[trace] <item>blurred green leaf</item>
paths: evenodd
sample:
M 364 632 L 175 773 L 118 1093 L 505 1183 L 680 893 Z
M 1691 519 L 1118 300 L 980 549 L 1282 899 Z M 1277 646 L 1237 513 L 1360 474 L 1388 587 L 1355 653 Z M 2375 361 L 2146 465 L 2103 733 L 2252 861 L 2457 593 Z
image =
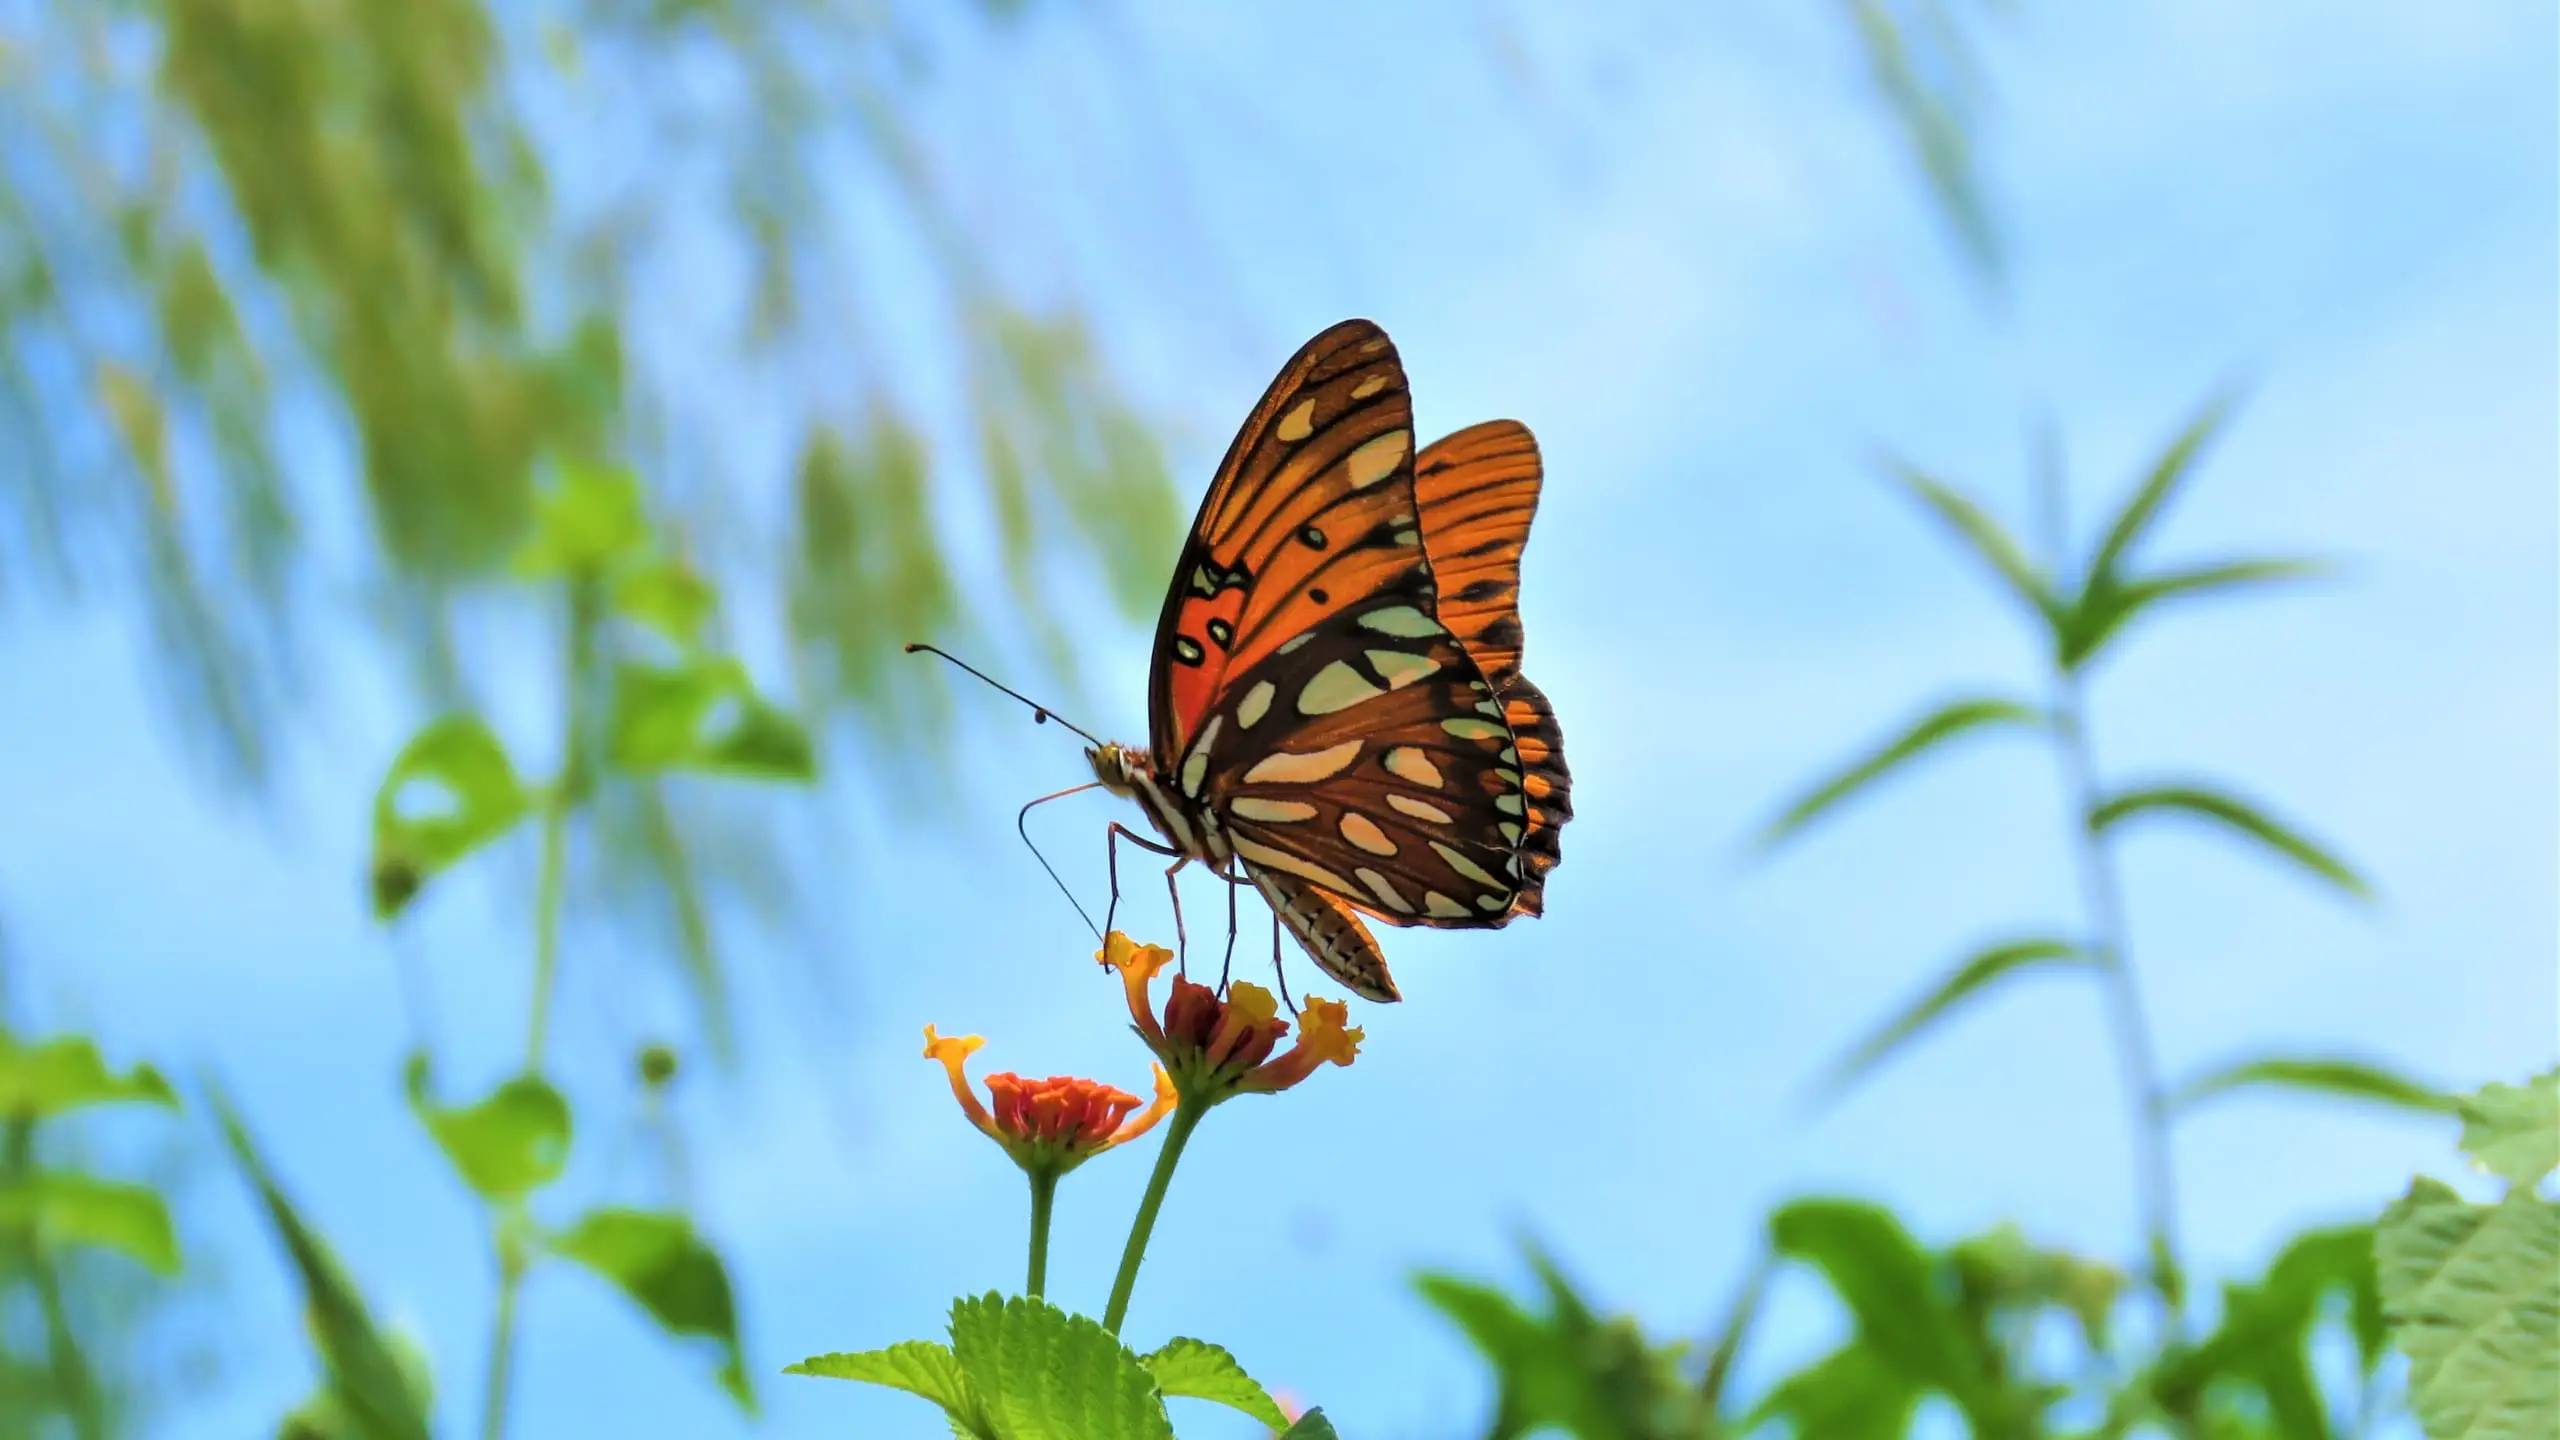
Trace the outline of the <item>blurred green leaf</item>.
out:
M 1939 5 L 1921 3 L 1918 25 L 1907 24 L 1885 0 L 1850 0 L 1849 8 L 1865 53 L 1872 86 L 1897 124 L 1945 220 L 1954 233 L 1964 254 L 1982 276 L 1997 282 L 2005 268 L 2001 239 L 1984 194 L 1971 115 L 1981 87 L 1965 36 Z
M 144 1103 L 175 1109 L 178 1101 L 167 1081 L 149 1064 L 137 1064 L 121 1075 L 108 1068 L 92 1040 L 78 1036 L 58 1036 L 29 1045 L 0 1031 L 0 1115 L 32 1121 L 99 1104 Z
M 963 609 L 960 591 L 945 558 L 933 508 L 928 454 L 923 436 L 883 399 L 875 399 L 865 428 L 855 437 L 819 431 L 804 446 L 796 475 L 792 562 L 787 583 L 791 629 L 818 673 L 823 691 L 852 705 L 885 732 L 900 736 L 929 736 L 939 729 L 943 678 L 930 670 L 912 677 L 914 688 L 892 682 L 906 640 L 946 636 L 959 626 Z
M 1191 1338 L 1178 1338 L 1139 1359 L 1155 1378 L 1163 1396 L 1207 1400 L 1236 1409 L 1279 1431 L 1291 1422 L 1260 1384 L 1252 1379 L 1230 1352 L 1216 1345 Z
M 1787 1420 L 1794 1435 L 1805 1440 L 1903 1440 L 1925 1391 L 1870 1347 L 1852 1343 L 1777 1381 L 1743 1421 L 1742 1431 L 1753 1434 L 1771 1420 Z
M 2063 613 L 2049 578 L 2030 562 L 2015 541 L 1972 500 L 1915 467 L 1899 461 L 1890 462 L 1893 476 L 2000 578 L 2010 593 L 2050 627 L 2058 626 Z
M 432 723 L 414 737 L 393 762 L 377 794 L 374 810 L 372 875 L 377 917 L 387 919 L 403 910 L 427 880 L 475 850 L 505 835 L 530 809 L 530 800 L 503 745 L 480 719 L 455 714 Z
M 1770 1218 L 1771 1245 L 1778 1254 L 1818 1268 L 1855 1320 L 1859 1344 L 1907 1382 L 1944 1393 L 1971 1417 L 1993 1410 L 1991 1366 L 1973 1338 L 1956 1325 L 1940 1296 L 1933 1260 L 1888 1210 L 1868 1203 L 1821 1199 L 1790 1202 Z
M 2123 1273 L 2112 1265 L 2030 1243 L 2014 1225 L 2005 1224 L 1951 1246 L 1946 1254 L 1968 1302 L 1987 1314 L 2005 1312 L 2031 1315 L 2046 1307 L 2056 1307 L 2073 1316 L 2093 1353 L 2107 1350 L 2111 1315 L 2128 1284 Z
M 300 1278 L 310 1330 L 326 1375 L 326 1387 L 352 1425 L 353 1440 L 431 1440 L 425 1389 L 413 1380 L 409 1367 L 376 1327 L 361 1297 L 318 1235 L 310 1230 L 275 1183 L 232 1107 L 217 1086 L 205 1088 L 238 1165 L 255 1189 Z
M 2059 966 L 2078 967 L 2087 965 L 2088 954 L 2074 942 L 2052 937 L 2027 937 L 1989 946 L 1967 957 L 1955 970 L 1837 1062 L 1819 1088 L 1824 1097 L 1838 1094 L 1957 1004 L 2003 978 L 2030 969 Z
M 1135 1355 L 1095 1320 L 1069 1314 L 1039 1299 L 992 1294 L 956 1301 L 951 1318 L 952 1347 L 974 1393 L 983 1400 L 993 1433 L 1005 1440 L 1172 1440 L 1172 1431 L 1153 1378 Z
M 1887 743 L 1818 784 L 1792 803 L 1764 829 L 1759 842 L 1763 849 L 1777 845 L 1899 767 L 1962 735 L 1989 727 L 2037 728 L 2048 724 L 2043 710 L 1996 696 L 1951 700 L 1928 712 Z
M 815 777 L 815 760 L 809 737 L 797 720 L 759 696 L 740 664 L 724 657 L 703 656 L 671 668 L 630 663 L 617 667 L 608 725 L 610 754 L 615 765 L 638 772 L 678 769 L 761 779 L 806 781 Z
M 2189 473 L 2196 458 L 2226 420 L 2235 400 L 2227 393 L 2210 398 L 2156 460 L 2140 485 L 2113 519 L 2086 569 L 2091 581 L 2118 576 L 2122 562 L 2155 521 L 2159 513 Z
M 983 1405 L 970 1387 L 957 1358 L 947 1346 L 927 1341 L 906 1341 L 879 1351 L 819 1355 L 785 1368 L 785 1373 L 851 1380 L 893 1388 L 914 1394 L 945 1408 L 957 1430 L 971 1436 L 991 1436 Z
M 2229 1413 L 2238 1397 L 2247 1396 L 2245 1413 L 2264 1414 L 2272 1424 L 2271 1434 L 2320 1440 L 2337 1433 L 2312 1364 L 2315 1335 L 2332 1296 L 2343 1297 L 2364 1373 L 2369 1375 L 2381 1356 L 2382 1312 L 2372 1256 L 2373 1232 L 2369 1226 L 2350 1226 L 2308 1232 L 2287 1243 L 2258 1282 L 2225 1284 L 2221 1317 L 2215 1330 L 2200 1343 L 2168 1355 L 2149 1378 L 2149 1389 L 2170 1414 Z
M 1587 1440 L 1705 1440 L 1715 1434 L 1715 1416 L 1705 1397 L 1678 1370 L 1683 1347 L 1652 1344 L 1631 1318 L 1605 1319 L 1594 1313 L 1548 1256 L 1533 1248 L 1528 1254 L 1545 1296 L 1545 1314 L 1534 1314 L 1497 1289 L 1445 1274 L 1420 1274 L 1415 1286 L 1427 1301 L 1455 1321 L 1495 1371 L 1498 1410 L 1488 1433 L 1502 1437 L 1524 1436 L 1552 1427 Z
M 0 1226 L 26 1231 L 44 1248 L 83 1245 L 116 1251 L 164 1275 L 178 1272 L 182 1256 L 165 1200 L 153 1189 L 73 1172 L 37 1172 L 0 1190 Z
M 688 1219 L 678 1214 L 610 1208 L 588 1212 L 573 1229 L 548 1241 L 550 1250 L 602 1276 L 638 1304 L 671 1336 L 706 1338 L 716 1343 L 721 1356 L 717 1379 L 742 1408 L 752 1413 L 756 1403 L 746 1367 L 731 1282 L 720 1256 L 697 1235 Z
M 2410 1359 L 2410 1405 L 2433 1440 L 2546 1440 L 2560 1427 L 2560 1270 L 2560 1208 L 2525 1188 L 2512 1189 L 2497 1205 L 2471 1204 L 2437 1181 L 2421 1178 L 2386 1211 L 2379 1225 L 2374 1252 L 2386 1317 L 2396 1344 Z
M 548 1082 L 537 1075 L 523 1075 L 502 1083 L 485 1099 L 468 1106 L 446 1108 L 435 1103 L 429 1092 L 429 1065 L 424 1054 L 415 1054 L 407 1064 L 405 1079 L 410 1103 L 464 1181 L 485 1200 L 495 1203 L 512 1202 L 555 1180 L 566 1165 L 573 1125 L 567 1100 Z
M 2209 820 L 2230 831 L 2256 841 L 2360 900 L 2371 897 L 2371 887 L 2353 870 L 2322 847 L 2297 832 L 2269 818 L 2249 804 L 2222 792 L 2194 786 L 2161 786 L 2124 791 L 2104 800 L 2088 815 L 2088 830 L 2101 835 L 2124 821 L 2152 812 L 2175 812 Z
M 2203 1101 L 2241 1088 L 2274 1088 L 2363 1100 L 2429 1113 L 2454 1113 L 2458 1102 L 2452 1097 L 2370 1063 L 2340 1058 L 2278 1057 L 2237 1061 L 2194 1078 L 2172 1092 L 2165 1103 L 2171 1113 L 2183 1111 Z
M 2560 1068 L 2536 1076 L 2521 1087 L 2494 1083 L 2457 1102 L 2465 1123 L 2459 1145 L 2486 1170 L 2518 1186 L 2531 1186 L 2560 1166 Z
M 530 579 L 565 577 L 599 580 L 633 557 L 648 543 L 650 531 L 638 478 L 626 469 L 565 464 L 560 480 L 539 498 L 534 534 L 514 560 L 517 575 Z
M 2119 584 L 2112 576 L 2093 577 L 2068 614 L 2059 659 L 2065 670 L 2078 670 L 2094 658 L 2112 637 L 2145 610 L 2164 601 L 2249 589 L 2328 573 L 2330 567 L 2321 562 L 2302 559 L 2263 559 L 2227 562 L 2173 570 Z
M 612 596 L 615 610 L 645 625 L 678 645 L 694 646 L 717 606 L 717 593 L 705 578 L 679 561 L 664 558 L 628 570 L 615 581 Z

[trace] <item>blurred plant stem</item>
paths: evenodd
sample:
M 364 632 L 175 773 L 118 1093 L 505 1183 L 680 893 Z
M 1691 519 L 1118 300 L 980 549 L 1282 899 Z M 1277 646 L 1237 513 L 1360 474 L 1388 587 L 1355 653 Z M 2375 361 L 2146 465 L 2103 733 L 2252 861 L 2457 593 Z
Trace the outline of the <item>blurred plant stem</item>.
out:
M 56 1267 L 31 1229 L 20 1247 L 20 1257 L 36 1297 L 44 1333 L 45 1361 L 55 1401 L 77 1440 L 104 1440 L 108 1433 L 106 1412 L 99 1387 L 72 1327 Z M 33 1149 L 35 1122 L 31 1117 L 21 1116 L 9 1120 L 0 1167 L 7 1190 L 16 1191 L 33 1183 Z
M 2068 804 L 2079 887 L 2088 925 L 2087 950 L 2103 979 L 2104 1002 L 2131 1113 L 2130 1131 L 2152 1279 L 2164 1302 L 2169 1329 L 2174 1330 L 2183 1316 L 2183 1281 L 2175 1244 L 2175 1191 L 2169 1114 L 2148 1021 L 2129 956 L 2121 891 L 2113 860 L 2091 820 L 2103 802 L 2086 721 L 2085 688 L 2078 676 L 2056 665 L 2051 678 L 2054 747 Z
M 1133 1224 L 1109 1298 L 1103 1322 L 1105 1329 L 1117 1336 L 1125 1317 L 1152 1230 L 1185 1146 L 1194 1129 L 1210 1107 L 1207 1101 L 1186 1096 L 1173 1112 L 1158 1159 Z
M 559 942 L 565 882 L 567 829 L 571 812 L 583 798 L 589 784 L 587 722 L 583 700 L 593 662 L 600 604 L 594 581 L 579 580 L 568 586 L 562 689 L 562 751 L 557 777 L 545 791 L 542 813 L 542 847 L 537 895 L 535 968 L 528 1026 L 526 1072 L 539 1073 L 547 1047 L 549 1019 L 557 981 Z

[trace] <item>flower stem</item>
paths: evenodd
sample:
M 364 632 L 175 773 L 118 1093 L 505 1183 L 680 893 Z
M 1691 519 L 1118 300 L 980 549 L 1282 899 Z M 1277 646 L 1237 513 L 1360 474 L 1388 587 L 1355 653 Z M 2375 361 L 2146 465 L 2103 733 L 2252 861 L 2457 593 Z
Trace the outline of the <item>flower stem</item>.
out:
M 2057 673 L 2054 684 L 2054 717 L 2057 753 L 2074 826 L 2073 842 L 2088 921 L 2090 955 L 2102 980 L 2119 1069 L 2133 1111 L 2131 1132 L 2152 1277 L 2173 1328 L 2183 1312 L 2183 1281 L 2176 1248 L 2175 1190 L 2168 1110 L 2146 1014 L 2128 956 L 2123 902 L 2111 855 L 2089 822 L 2101 801 L 2085 719 L 2085 699 L 2076 676 Z
M 484 1440 L 503 1440 L 510 1406 L 512 1359 L 518 1295 L 525 1267 L 511 1245 L 500 1243 L 500 1274 L 494 1325 L 488 1361 L 481 1433 Z
M 1103 1323 L 1108 1331 L 1116 1336 L 1125 1317 L 1152 1228 L 1170 1184 L 1175 1169 L 1190 1135 L 1210 1107 L 1207 1101 L 1185 1096 L 1178 1104 L 1168 1124 L 1168 1132 L 1129 1235 L 1109 1299 Z
M 561 696 L 562 720 L 562 753 L 558 775 L 544 796 L 541 813 L 542 847 L 537 896 L 535 972 L 528 1025 L 526 1071 L 539 1072 L 547 1045 L 549 1017 L 557 981 L 562 902 L 564 897 L 567 826 L 572 809 L 583 800 L 588 780 L 585 708 L 582 702 L 585 678 L 592 667 L 597 603 L 590 583 L 573 580 L 570 590 Z
M 1031 1191 L 1031 1207 L 1028 1270 L 1025 1294 L 1035 1299 L 1043 1296 L 1054 1197 L 1060 1175 L 1054 1170 L 1036 1169 L 1028 1171 Z

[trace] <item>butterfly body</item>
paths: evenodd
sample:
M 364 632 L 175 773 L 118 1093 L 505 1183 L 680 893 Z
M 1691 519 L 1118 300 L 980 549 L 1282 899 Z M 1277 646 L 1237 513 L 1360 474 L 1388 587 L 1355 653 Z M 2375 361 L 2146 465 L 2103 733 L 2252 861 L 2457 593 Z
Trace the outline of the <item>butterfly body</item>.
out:
M 1147 748 L 1105 744 L 1087 752 L 1098 781 L 1139 804 L 1173 856 L 1252 883 L 1321 968 L 1368 999 L 1398 998 L 1364 915 L 1397 925 L 1490 929 L 1541 910 L 1544 875 L 1558 860 L 1557 832 L 1572 813 L 1559 729 L 1545 697 L 1519 673 L 1518 566 L 1541 480 L 1535 442 L 1515 421 L 1477 425 L 1415 453 L 1409 394 L 1392 344 L 1368 321 L 1346 321 L 1316 337 L 1281 371 L 1230 447 L 1185 545 L 1156 633 Z

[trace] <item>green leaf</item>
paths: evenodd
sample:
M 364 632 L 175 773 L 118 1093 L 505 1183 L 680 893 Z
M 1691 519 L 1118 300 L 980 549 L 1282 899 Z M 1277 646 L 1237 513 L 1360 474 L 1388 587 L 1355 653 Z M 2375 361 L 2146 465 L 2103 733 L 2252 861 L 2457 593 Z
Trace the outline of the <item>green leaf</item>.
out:
M 1738 1427 L 1743 1434 L 1757 1433 L 1771 1419 L 1786 1419 L 1795 1436 L 1828 1440 L 1903 1440 L 1924 1390 L 1872 1348 L 1851 1343 L 1775 1383 Z
M 947 1412 L 956 1427 L 971 1435 L 987 1434 L 983 1405 L 970 1387 L 955 1354 L 948 1347 L 931 1341 L 906 1341 L 879 1351 L 819 1355 L 785 1368 L 785 1373 L 858 1381 L 906 1391 L 939 1405 Z
M 503 1083 L 486 1098 L 473 1105 L 449 1108 L 435 1104 L 428 1093 L 428 1062 L 423 1054 L 412 1055 L 405 1073 L 410 1104 L 468 1185 L 491 1203 L 516 1200 L 556 1179 L 566 1164 L 572 1133 L 572 1119 L 566 1099 L 542 1077 L 527 1074 Z
M 2122 1272 L 2110 1265 L 2029 1242 L 2014 1224 L 2004 1224 L 1951 1246 L 1947 1253 L 1967 1301 L 1980 1311 L 2029 1311 L 2055 1306 L 2073 1315 L 2094 1353 L 2107 1350 L 2110 1319 L 2127 1283 Z
M 613 605 L 617 612 L 654 630 L 675 643 L 688 646 L 696 644 L 717 603 L 716 593 L 708 581 L 683 563 L 672 559 L 656 561 L 630 570 L 619 577 L 612 588 Z
M 1339 1440 L 1337 1430 L 1318 1408 L 1309 1410 L 1302 1415 L 1281 1435 L 1280 1440 Z
M 1890 741 L 1809 790 L 1767 825 L 1758 843 L 1764 848 L 1773 847 L 1900 766 L 1962 735 L 1988 727 L 2039 727 L 2047 722 L 2042 710 L 2005 698 L 1989 697 L 1952 700 L 1923 715 Z
M 2058 659 L 2065 669 L 2077 670 L 2097 655 L 2111 638 L 2145 610 L 2164 601 L 2256 587 L 2328 573 L 2331 567 L 2321 562 L 2301 559 L 2264 559 L 2220 563 L 2168 571 L 2120 584 L 2113 576 L 2094 577 L 2069 612 Z
M 1704 1425 L 1712 1413 L 1697 1387 L 1681 1369 L 1682 1347 L 1652 1344 L 1631 1318 L 1604 1318 L 1592 1310 L 1549 1257 L 1532 1247 L 1528 1254 L 1546 1298 L 1545 1315 L 1533 1315 L 1501 1292 L 1471 1281 L 1433 1273 L 1417 1277 L 1416 1286 L 1428 1301 L 1455 1320 L 1489 1361 L 1497 1379 L 1497 1434 L 1527 1434 L 1547 1427 L 1577 1435 L 1688 1434 Z
M 2198 455 L 2227 418 L 2235 398 L 2227 393 L 2211 397 L 2153 464 L 2147 475 L 2112 521 L 2086 571 L 2092 579 L 2115 576 L 2124 557 L 2145 534 L 2178 485 L 2185 479 Z
M 255 1189 L 300 1278 L 310 1332 L 320 1354 L 328 1392 L 351 1423 L 351 1440 L 430 1440 L 426 1387 L 412 1373 L 413 1368 L 376 1327 L 361 1297 L 322 1239 L 305 1223 L 275 1183 L 232 1107 L 218 1088 L 207 1085 L 208 1096 L 238 1165 Z
M 1209 1400 L 1240 1411 L 1277 1430 L 1288 1426 L 1289 1420 L 1260 1384 L 1251 1379 L 1231 1353 L 1216 1345 L 1195 1339 L 1177 1338 L 1140 1361 L 1154 1376 L 1163 1396 Z
M 1934 1262 L 1888 1210 L 1871 1204 L 1834 1200 L 1799 1200 L 1782 1207 L 1770 1220 L 1772 1247 L 1779 1254 L 1817 1267 L 1856 1320 L 1860 1344 L 1914 1384 L 1944 1392 L 1970 1415 L 1980 1415 L 1991 1408 L 1989 1359 L 1942 1302 Z
M 514 559 L 516 572 L 527 579 L 600 576 L 647 543 L 648 529 L 640 482 L 629 470 L 574 464 L 564 466 L 560 481 L 540 497 L 534 535 Z
M 164 1199 L 150 1188 L 72 1172 L 40 1172 L 0 1191 L 0 1226 L 28 1231 L 39 1245 L 49 1248 L 76 1245 L 115 1250 L 162 1274 L 175 1274 L 181 1267 L 180 1248 Z
M 2203 1101 L 2241 1088 L 2278 1088 L 2364 1100 L 2428 1113 L 2454 1113 L 2458 1103 L 2453 1097 L 2369 1063 L 2343 1058 L 2267 1057 L 2232 1063 L 2197 1077 L 2177 1088 L 2165 1101 L 2170 1112 L 2180 1112 Z
M 2016 542 L 1970 499 L 1910 465 L 1897 461 L 1890 463 L 1895 477 L 1986 564 L 1997 574 L 2011 594 L 2050 626 L 2057 624 L 2062 611 L 2048 578 L 2028 560 Z
M 2459 1145 L 2486 1170 L 2519 1186 L 2531 1186 L 2560 1165 L 2560 1068 L 2545 1072 L 2520 1087 L 2494 1083 L 2458 1103 L 2465 1122 Z
M 395 759 L 378 792 L 375 803 L 372 871 L 376 915 L 386 919 L 400 912 L 429 878 L 509 831 L 530 809 L 530 800 L 502 744 L 481 720 L 469 715 L 454 715 L 438 720 L 421 731 Z
M 2560 1430 L 2560 1300 L 2560 1208 L 2525 1188 L 2512 1189 L 2497 1205 L 2473 1205 L 2439 1182 L 2422 1178 L 2382 1216 L 2374 1246 L 2385 1315 L 2397 1345 L 2410 1359 L 2409 1401 L 2429 1436 L 2439 1440 L 2546 1440 Z
M 2372 896 L 2368 882 L 2329 851 L 2295 831 L 2271 819 L 2247 803 L 2222 792 L 2191 786 L 2168 786 L 2130 790 L 2106 799 L 2089 814 L 2087 824 L 2092 834 L 2100 834 L 2135 816 L 2158 811 L 2178 812 L 2209 820 L 2239 835 L 2251 838 L 2360 900 Z
M 2224 1408 L 2236 1394 L 2253 1396 L 2247 1408 L 2270 1418 L 2273 1434 L 2323 1440 L 2334 1432 L 2311 1361 L 2315 1333 L 2328 1314 L 2328 1297 L 2344 1293 L 2364 1372 L 2369 1375 L 2379 1361 L 2383 1344 L 2381 1307 L 2373 1260 L 2373 1232 L 2369 1226 L 2349 1226 L 2307 1232 L 2286 1245 L 2257 1283 L 2225 1285 L 2221 1319 L 2215 1331 L 2195 1347 L 2172 1351 L 2151 1375 L 2148 1388 L 2167 1412 L 2193 1414 L 2199 1407 Z
M 765 779 L 808 781 L 815 776 L 814 754 L 808 735 L 798 721 L 757 694 L 741 666 L 726 657 L 702 657 L 676 667 L 626 664 L 617 669 L 609 728 L 611 757 L 620 767 L 640 773 L 680 769 Z
M 145 1103 L 176 1109 L 176 1095 L 164 1078 L 148 1064 L 139 1064 L 119 1075 L 106 1065 L 92 1039 L 76 1036 L 58 1036 L 27 1046 L 0 1032 L 0 1115 L 33 1121 L 91 1106 L 121 1103 Z
M 1934 988 L 1916 1000 L 1837 1062 L 1819 1089 L 1825 1097 L 1839 1093 L 1955 1005 L 2009 975 L 2040 967 L 2086 965 L 2086 952 L 2073 942 L 2051 937 L 2032 937 L 1995 944 L 1972 954 Z
M 744 1409 L 752 1412 L 756 1405 L 745 1363 L 731 1283 L 719 1255 L 696 1234 L 689 1219 L 679 1214 L 607 1208 L 589 1212 L 571 1231 L 548 1240 L 551 1251 L 587 1268 L 621 1289 L 672 1336 L 706 1338 L 715 1342 L 721 1358 L 718 1381 Z
M 956 1301 L 951 1318 L 952 1346 L 974 1393 L 981 1397 L 996 1440 L 1172 1440 L 1172 1431 L 1153 1377 L 1135 1356 L 1095 1320 L 1069 1314 L 1039 1299 L 989 1295 Z

